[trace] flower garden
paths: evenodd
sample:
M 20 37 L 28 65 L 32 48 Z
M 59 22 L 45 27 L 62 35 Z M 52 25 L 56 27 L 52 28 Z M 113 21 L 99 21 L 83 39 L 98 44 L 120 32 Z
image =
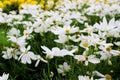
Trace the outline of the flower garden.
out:
M 120 75 L 120 0 L 1 0 L 0 3 L 0 80 L 120 80 L 119 73 Z

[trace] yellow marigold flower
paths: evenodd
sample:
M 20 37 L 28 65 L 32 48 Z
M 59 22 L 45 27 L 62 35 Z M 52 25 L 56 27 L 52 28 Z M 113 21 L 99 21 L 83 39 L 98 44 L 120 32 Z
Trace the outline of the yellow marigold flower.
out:
M 26 1 L 24 0 L 18 0 L 18 2 L 17 0 L 18 4 L 22 4 Z
M 26 0 L 25 3 L 27 3 L 27 4 L 31 2 L 31 0 Z
M 34 0 L 28 0 L 24 3 L 31 4 L 37 4 L 38 2 Z
M 31 1 L 30 4 L 37 4 L 39 2 L 35 1 Z
M 6 6 L 7 5 L 11 5 L 11 2 L 7 0 L 6 0 L 2 3 Z
M 12 3 L 17 3 L 17 0 L 10 0 L 11 3 L 14 4 Z
M 4 6 L 1 0 L 0 2 L 0 8 L 4 8 Z
M 18 8 L 20 11 L 22 9 L 22 5 L 24 4 L 20 4 Z
M 30 4 L 32 0 L 26 0 L 25 3 Z
M 47 4 L 46 3 L 45 10 L 50 10 L 50 6 Z
M 43 1 L 41 1 L 39 5 L 40 5 L 41 8 L 45 8 L 44 7 L 45 2 Z

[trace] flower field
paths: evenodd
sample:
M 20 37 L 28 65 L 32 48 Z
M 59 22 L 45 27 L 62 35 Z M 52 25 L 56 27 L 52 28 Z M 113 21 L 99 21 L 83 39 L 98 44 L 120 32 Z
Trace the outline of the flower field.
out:
M 1 0 L 0 3 L 0 80 L 120 80 L 120 0 Z

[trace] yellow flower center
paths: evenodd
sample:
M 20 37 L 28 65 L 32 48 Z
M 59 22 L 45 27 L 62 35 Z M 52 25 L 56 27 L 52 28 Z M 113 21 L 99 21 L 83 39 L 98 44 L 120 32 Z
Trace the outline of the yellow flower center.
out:
M 88 28 L 87 30 L 86 28 L 85 32 L 89 32 Z
M 36 16 L 37 17 L 41 16 L 37 13 Z
M 107 48 L 106 46 L 106 50 L 109 51 L 112 49 L 109 45 Z
M 66 29 L 65 32 L 68 33 L 71 31 L 68 29 Z
M 24 35 L 28 35 L 29 33 L 26 31 L 24 31 Z
M 29 51 L 25 50 L 24 54 L 28 54 L 28 52 Z
M 85 59 L 88 60 L 88 56 L 86 54 Z
M 79 60 L 78 59 L 77 64 L 82 64 L 82 62 L 83 61 Z
M 98 42 L 102 42 L 99 38 Z
M 105 74 L 105 78 L 107 79 L 111 79 L 112 78 L 111 75 L 107 74 Z
M 88 47 L 90 45 L 86 42 L 82 44 L 84 47 Z
M 76 33 L 75 38 L 79 38 L 79 35 L 77 34 Z
M 18 48 L 20 47 L 15 41 L 12 45 L 13 47 Z
M 15 50 L 11 50 L 11 54 L 15 54 Z

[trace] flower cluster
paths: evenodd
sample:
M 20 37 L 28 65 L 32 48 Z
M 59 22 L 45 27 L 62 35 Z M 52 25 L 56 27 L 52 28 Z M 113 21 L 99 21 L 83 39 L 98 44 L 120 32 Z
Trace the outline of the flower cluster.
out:
M 74 72 L 75 67 L 78 66 L 76 67 L 82 71 L 77 73 L 77 79 L 82 80 L 92 80 L 96 78 L 95 80 L 111 80 L 112 78 L 109 74 L 105 73 L 101 74 L 101 73 L 97 71 L 97 68 L 89 68 L 92 66 L 96 66 L 100 64 L 102 65 L 106 60 L 107 64 L 112 65 L 112 59 L 115 58 L 117 59 L 120 55 L 120 22 L 119 18 L 116 18 L 116 15 L 120 14 L 120 1 L 118 0 L 47 0 L 45 3 L 45 0 L 41 0 L 39 4 L 36 0 L 6 0 L 2 2 L 0 0 L 0 23 L 0 27 L 5 27 L 1 25 L 5 25 L 8 28 L 6 33 L 5 34 L 7 39 L 6 41 L 10 44 L 0 46 L 1 50 L 2 56 L 5 60 L 9 60 L 14 59 L 17 61 L 27 65 L 28 64 L 35 65 L 35 67 L 39 67 L 40 65 L 40 61 L 44 62 L 46 64 L 48 64 L 48 75 L 51 69 L 52 70 L 49 63 L 50 63 L 54 60 L 53 63 L 57 64 L 55 65 L 56 70 L 52 72 L 58 73 L 58 76 L 65 76 L 70 72 Z M 18 8 L 20 9 L 16 12 L 13 8 L 7 14 L 4 10 L 5 7 L 9 7 L 17 2 L 19 4 Z M 86 70 L 82 70 L 83 67 L 91 69 L 89 71 L 87 70 L 82 74 L 81 72 Z M 57 65 L 61 64 L 62 61 L 63 65 Z M 70 65 L 66 64 L 69 63 Z M 102 75 L 105 74 L 107 75 Z

